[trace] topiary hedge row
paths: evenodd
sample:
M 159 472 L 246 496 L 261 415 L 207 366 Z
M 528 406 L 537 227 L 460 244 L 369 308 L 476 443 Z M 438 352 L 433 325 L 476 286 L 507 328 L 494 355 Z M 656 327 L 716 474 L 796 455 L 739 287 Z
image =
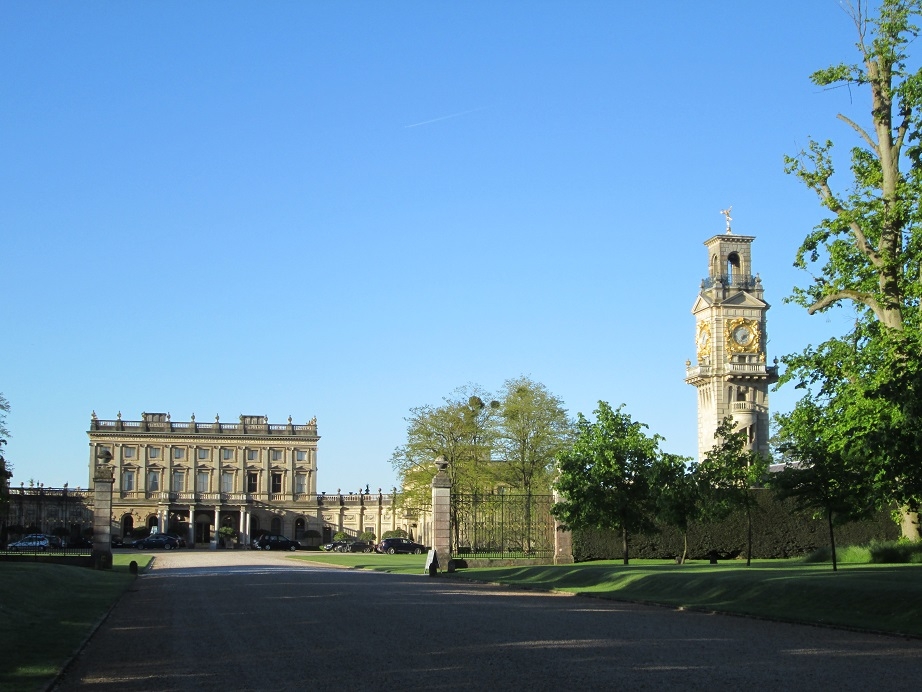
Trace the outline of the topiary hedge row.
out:
M 829 544 L 828 526 L 824 520 L 813 519 L 810 512 L 796 510 L 792 501 L 779 501 L 772 490 L 757 490 L 757 506 L 753 511 L 753 558 L 777 558 L 800 557 Z M 747 527 L 745 511 L 740 509 L 723 520 L 693 524 L 688 535 L 690 559 L 705 559 L 713 553 L 724 559 L 746 556 Z M 872 540 L 894 540 L 900 536 L 900 529 L 887 512 L 881 512 L 871 519 L 837 526 L 835 532 L 837 546 L 868 544 Z M 683 544 L 682 533 L 673 527 L 661 526 L 658 532 L 650 535 L 629 535 L 629 558 L 656 559 L 673 559 L 681 553 Z M 621 537 L 618 531 L 581 530 L 573 532 L 573 556 L 577 562 L 602 559 L 618 559 L 622 558 Z

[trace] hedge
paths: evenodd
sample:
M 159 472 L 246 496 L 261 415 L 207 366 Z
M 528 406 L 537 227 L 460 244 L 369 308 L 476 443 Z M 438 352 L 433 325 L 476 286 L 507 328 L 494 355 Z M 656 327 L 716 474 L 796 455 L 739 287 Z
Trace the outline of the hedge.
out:
M 778 500 L 772 490 L 757 490 L 757 506 L 753 511 L 753 558 L 783 558 L 803 556 L 829 544 L 828 526 L 824 519 L 813 519 L 810 512 L 795 509 L 793 502 Z M 720 521 L 692 524 L 688 534 L 688 550 L 690 559 L 704 559 L 715 553 L 723 559 L 745 556 L 747 528 L 745 510 L 739 510 Z M 900 537 L 899 527 L 891 518 L 889 512 L 881 512 L 870 519 L 837 526 L 835 532 L 837 546 L 868 544 L 872 540 L 894 540 Z M 673 559 L 681 553 L 683 544 L 682 533 L 673 527 L 660 526 L 658 532 L 648 535 L 629 535 L 629 557 L 645 559 Z M 618 559 L 622 557 L 620 531 L 578 530 L 573 532 L 573 557 L 578 562 L 603 559 Z

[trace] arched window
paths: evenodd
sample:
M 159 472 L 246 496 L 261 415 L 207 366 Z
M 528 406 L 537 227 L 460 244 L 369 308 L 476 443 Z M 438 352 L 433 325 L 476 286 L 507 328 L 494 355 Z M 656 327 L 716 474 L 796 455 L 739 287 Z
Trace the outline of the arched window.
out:
M 740 279 L 740 259 L 738 254 L 732 251 L 727 258 L 727 272 L 726 272 L 728 284 L 732 285 L 734 281 Z
M 299 517 L 295 523 L 295 534 L 294 538 L 297 540 L 304 538 L 305 526 L 305 522 L 304 518 Z
M 132 534 L 134 526 L 133 523 L 133 518 L 131 514 L 125 514 L 122 518 L 122 538 L 130 537 Z
M 278 517 L 273 517 L 271 521 L 271 534 L 281 534 L 281 519 Z
M 715 278 L 719 277 L 720 273 L 719 258 L 717 254 L 713 254 L 711 258 L 711 262 L 710 271 L 711 276 Z

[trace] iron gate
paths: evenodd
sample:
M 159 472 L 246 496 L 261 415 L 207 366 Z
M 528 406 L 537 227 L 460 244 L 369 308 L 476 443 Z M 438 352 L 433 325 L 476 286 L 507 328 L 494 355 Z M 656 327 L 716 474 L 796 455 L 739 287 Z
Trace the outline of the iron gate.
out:
M 552 495 L 498 494 L 451 494 L 451 526 L 452 554 L 460 556 L 466 555 L 496 558 L 541 558 L 554 556 L 554 540 L 555 522 L 550 510 L 554 503 Z

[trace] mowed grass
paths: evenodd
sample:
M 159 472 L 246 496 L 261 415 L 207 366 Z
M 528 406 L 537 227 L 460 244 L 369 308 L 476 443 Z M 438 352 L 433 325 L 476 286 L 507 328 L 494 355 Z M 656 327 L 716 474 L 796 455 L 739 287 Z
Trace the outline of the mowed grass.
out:
M 846 564 L 833 573 L 829 564 L 810 564 L 797 560 L 756 560 L 748 569 L 743 562 L 732 561 L 711 565 L 705 562 L 676 565 L 670 561 L 634 561 L 626 567 L 619 561 L 604 561 L 555 566 L 533 566 L 463 569 L 454 573 L 455 578 L 499 583 L 526 588 L 559 591 L 597 597 L 657 604 L 679 608 L 766 618 L 784 621 L 859 629 L 922 637 L 922 564 L 892 565 Z M 423 575 L 426 556 L 331 553 L 301 553 L 291 558 L 344 567 Z
M 808 564 L 795 560 L 753 561 L 751 568 L 733 561 L 718 564 L 694 563 L 682 565 L 660 561 L 636 561 L 626 567 L 618 560 L 554 566 L 532 566 L 461 570 L 456 574 L 463 578 L 622 600 L 651 603 L 681 608 L 744 615 L 793 622 L 861 629 L 922 637 L 922 565 L 841 565 L 836 573 L 826 564 Z
M 26 562 L 0 562 L 0 680 L 0 689 L 5 691 L 43 689 L 56 674 L 89 634 L 92 628 L 134 580 L 127 567 L 132 559 L 143 569 L 150 563 L 150 555 L 115 555 L 113 570 L 97 571 L 83 567 Z
M 846 564 L 833 573 L 829 564 L 809 564 L 796 560 L 755 560 L 750 568 L 739 562 L 675 564 L 669 561 L 635 561 L 626 567 L 619 561 L 605 561 L 555 566 L 535 566 L 465 569 L 453 573 L 456 578 L 499 583 L 526 588 L 559 591 L 604 598 L 650 603 L 680 608 L 741 615 L 793 622 L 860 629 L 922 637 L 922 565 L 890 565 Z M 301 553 L 291 558 L 342 567 L 423 575 L 426 556 L 331 553 Z
M 320 552 L 309 551 L 289 555 L 290 559 L 301 560 L 331 566 L 335 566 L 405 574 L 423 574 L 427 555 L 396 554 L 392 555 L 373 553 L 354 553 Z

